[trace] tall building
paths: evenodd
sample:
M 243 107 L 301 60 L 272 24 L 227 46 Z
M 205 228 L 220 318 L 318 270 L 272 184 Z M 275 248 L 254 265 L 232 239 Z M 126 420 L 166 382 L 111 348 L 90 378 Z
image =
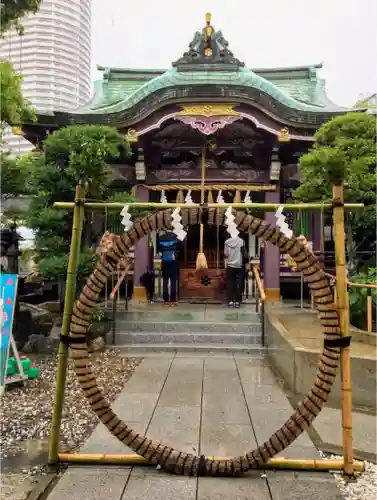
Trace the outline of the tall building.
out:
M 25 29 L 24 36 L 19 36 L 15 31 L 10 31 L 0 45 L 0 59 L 6 59 L 11 61 L 16 72 L 24 75 L 23 88 L 24 96 L 31 101 L 37 111 L 67 110 L 76 108 L 86 103 L 90 99 L 91 82 L 91 0 L 42 0 L 41 8 L 37 14 L 29 16 L 23 19 L 22 23 Z M 12 135 L 9 129 L 4 138 L 12 152 L 22 154 L 33 148 L 23 137 Z

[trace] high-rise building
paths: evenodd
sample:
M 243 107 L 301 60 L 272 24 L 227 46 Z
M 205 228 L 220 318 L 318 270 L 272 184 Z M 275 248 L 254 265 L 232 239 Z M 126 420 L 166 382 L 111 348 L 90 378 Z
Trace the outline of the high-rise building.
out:
M 22 87 L 24 96 L 29 99 L 38 111 L 45 111 L 74 109 L 86 103 L 90 99 L 91 85 L 91 0 L 42 0 L 41 7 L 37 14 L 25 17 L 22 22 L 25 29 L 24 35 L 20 36 L 14 31 L 9 31 L 0 45 L 0 59 L 6 59 L 12 62 L 16 72 L 22 74 L 24 78 Z M 29 151 L 33 147 L 22 137 L 13 134 L 9 131 L 3 138 L 13 152 L 21 154 Z

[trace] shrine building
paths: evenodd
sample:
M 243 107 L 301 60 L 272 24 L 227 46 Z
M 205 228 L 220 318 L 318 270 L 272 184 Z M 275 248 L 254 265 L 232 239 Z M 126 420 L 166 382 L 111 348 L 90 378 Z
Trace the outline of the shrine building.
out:
M 144 201 L 160 201 L 163 194 L 170 201 L 182 202 L 190 191 L 193 202 L 199 202 L 202 167 L 202 151 L 205 146 L 205 185 L 206 201 L 215 202 L 220 192 L 225 202 L 243 201 L 247 191 L 252 201 L 278 204 L 289 200 L 293 189 L 299 185 L 298 159 L 310 148 L 316 130 L 331 117 L 348 111 L 331 102 L 326 94 L 324 80 L 318 77 L 319 65 L 297 67 L 250 69 L 232 53 L 225 36 L 212 25 L 211 16 L 207 14 L 204 28 L 196 32 L 187 51 L 166 70 L 98 67 L 103 73 L 103 80 L 96 82 L 94 96 L 86 105 L 73 111 L 57 111 L 47 114 L 39 113 L 37 124 L 23 124 L 24 137 L 37 146 L 47 135 L 60 127 L 77 124 L 100 124 L 114 126 L 129 139 L 133 154 L 127 163 L 113 166 L 113 184 L 119 190 L 133 188 L 138 199 Z M 267 300 L 279 300 L 281 283 L 295 277 L 276 247 L 267 244 L 262 249 L 253 236 L 243 235 L 251 259 L 260 259 Z M 190 227 L 179 256 L 181 273 L 180 297 L 219 295 L 216 285 L 205 289 L 195 282 L 195 263 L 199 242 L 199 226 Z M 223 246 L 228 235 L 225 228 L 206 227 L 204 231 L 204 249 L 213 283 L 224 273 Z M 315 252 L 320 250 L 322 232 L 320 214 L 305 213 L 290 215 L 290 224 L 310 241 Z M 134 290 L 139 289 L 141 276 L 148 264 L 150 242 L 145 238 L 136 245 L 134 269 Z M 274 213 L 265 213 L 265 220 L 274 220 Z

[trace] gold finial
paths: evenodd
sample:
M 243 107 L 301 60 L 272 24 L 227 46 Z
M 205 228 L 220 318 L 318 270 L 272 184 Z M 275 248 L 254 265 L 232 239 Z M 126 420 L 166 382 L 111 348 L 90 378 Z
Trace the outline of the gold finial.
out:
M 208 13 L 205 14 L 205 19 L 207 24 L 209 25 L 211 21 L 212 15 L 212 14 L 208 12 Z

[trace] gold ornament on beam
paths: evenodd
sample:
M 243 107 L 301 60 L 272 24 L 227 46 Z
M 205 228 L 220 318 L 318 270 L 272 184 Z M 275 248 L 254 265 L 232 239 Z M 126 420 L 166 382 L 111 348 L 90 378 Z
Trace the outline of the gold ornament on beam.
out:
M 289 130 L 286 126 L 279 131 L 278 140 L 278 142 L 288 142 L 290 141 Z
M 234 104 L 220 104 L 215 103 L 211 104 L 207 103 L 202 104 L 184 105 L 181 106 L 181 110 L 175 116 L 202 116 L 206 117 L 221 116 L 240 116 L 240 113 L 234 109 Z
M 136 134 L 136 130 L 131 128 L 127 130 L 126 134 L 126 138 L 127 142 L 132 143 L 134 143 L 138 141 L 138 138 Z

